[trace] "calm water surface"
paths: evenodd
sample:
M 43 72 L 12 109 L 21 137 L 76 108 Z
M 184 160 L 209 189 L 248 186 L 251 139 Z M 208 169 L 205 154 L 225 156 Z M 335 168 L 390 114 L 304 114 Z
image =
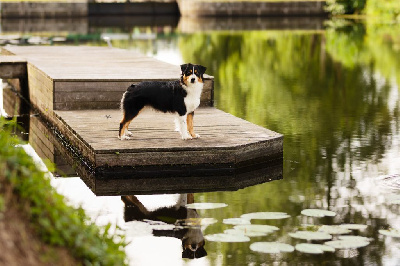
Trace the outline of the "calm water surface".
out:
M 193 260 L 181 258 L 181 241 L 175 237 L 157 237 L 152 235 L 152 226 L 142 221 L 124 222 L 124 205 L 119 197 L 95 197 L 78 178 L 55 179 L 53 184 L 75 204 L 82 204 L 97 223 L 112 222 L 122 227 L 131 243 L 127 248 L 132 265 L 301 265 L 400 265 L 400 240 L 378 234 L 378 230 L 391 228 L 400 229 L 400 206 L 389 202 L 400 195 L 400 163 L 400 37 L 400 25 L 369 22 L 333 21 L 325 23 L 325 29 L 265 30 L 261 29 L 185 31 L 170 26 L 154 27 L 103 28 L 91 29 L 91 33 L 100 36 L 109 35 L 115 47 L 139 50 L 145 53 L 177 65 L 183 62 L 198 63 L 208 67 L 207 73 L 215 77 L 215 101 L 218 108 L 259 125 L 284 134 L 283 180 L 275 181 L 250 187 L 234 192 L 220 192 L 198 193 L 194 195 L 194 202 L 214 202 L 227 203 L 227 208 L 196 211 L 200 217 L 218 219 L 217 223 L 202 227 L 202 235 L 221 233 L 232 226 L 221 223 L 224 218 L 240 217 L 244 213 L 267 211 L 288 213 L 291 218 L 280 220 L 252 220 L 253 223 L 279 226 L 280 230 L 267 236 L 251 238 L 249 243 L 226 243 L 206 241 L 204 246 L 208 256 Z M 297 252 L 270 255 L 251 251 L 249 247 L 252 242 L 275 241 L 295 245 L 306 241 L 292 239 L 287 233 L 296 231 L 301 224 L 335 225 L 345 223 L 368 224 L 367 230 L 351 233 L 374 239 L 368 246 L 357 249 L 341 250 L 323 255 L 309 255 Z M 173 205 L 178 195 L 137 196 L 149 210 L 157 209 L 158 205 Z M 315 218 L 304 216 L 299 213 L 306 208 L 319 208 L 337 212 L 335 217 Z M 91 44 L 106 45 L 100 41 Z

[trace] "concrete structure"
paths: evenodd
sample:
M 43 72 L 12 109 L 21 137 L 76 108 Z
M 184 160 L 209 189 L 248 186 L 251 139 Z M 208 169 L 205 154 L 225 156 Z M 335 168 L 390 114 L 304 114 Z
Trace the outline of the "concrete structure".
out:
M 211 1 L 197 0 L 177 0 L 179 7 L 182 16 L 194 17 L 213 16 L 322 16 L 326 15 L 326 11 L 324 9 L 325 1 L 266 1 L 221 1 L 215 0 Z
M 88 12 L 88 5 L 86 1 L 59 2 L 33 1 L 28 2 L 22 1 L 20 2 L 5 2 L 1 3 L 1 12 L 0 16 L 3 18 L 53 18 L 78 17 L 87 16 Z
M 76 17 L 99 16 L 133 16 L 147 16 L 168 15 L 179 16 L 179 10 L 176 1 L 162 2 L 155 1 L 139 2 L 99 3 L 81 0 L 71 1 L 57 1 L 53 2 L 33 0 L 32 1 L 10 2 L 1 2 L 0 17 L 5 18 L 67 18 Z

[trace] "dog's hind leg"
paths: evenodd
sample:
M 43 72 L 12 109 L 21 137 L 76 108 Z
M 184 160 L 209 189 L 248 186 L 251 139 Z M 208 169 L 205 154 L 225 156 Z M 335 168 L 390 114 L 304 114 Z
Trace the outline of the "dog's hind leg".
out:
M 129 131 L 128 132 L 128 127 L 133 119 L 139 114 L 140 110 L 135 110 L 134 112 L 127 114 L 128 113 L 124 112 L 123 118 L 120 123 L 119 132 L 119 139 L 123 140 L 126 139 L 130 139 L 130 136 L 134 135 Z

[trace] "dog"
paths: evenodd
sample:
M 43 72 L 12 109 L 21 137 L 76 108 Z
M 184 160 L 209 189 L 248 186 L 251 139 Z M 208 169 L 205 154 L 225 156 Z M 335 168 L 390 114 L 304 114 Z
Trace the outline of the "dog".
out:
M 207 256 L 207 253 L 205 249 L 205 240 L 200 225 L 187 225 L 188 220 L 200 218 L 196 210 L 186 208 L 185 205 L 194 202 L 194 195 L 190 193 L 188 194 L 181 194 L 175 205 L 161 208 L 149 211 L 137 197 L 133 195 L 121 196 L 121 200 L 125 203 L 124 214 L 124 218 L 126 222 L 135 220 L 138 221 L 159 221 L 176 225 L 175 229 L 163 230 L 153 230 L 153 236 L 165 236 L 179 238 L 182 242 L 182 258 L 196 259 Z
M 174 113 L 178 115 L 176 125 L 176 130 L 179 131 L 182 139 L 185 140 L 201 137 L 193 131 L 193 122 L 194 112 L 200 104 L 200 98 L 204 84 L 203 77 L 206 67 L 189 63 L 181 65 L 181 75 L 180 80 L 172 81 L 148 81 L 137 84 L 132 84 L 123 95 L 121 101 L 121 108 L 123 117 L 120 123 L 118 138 L 122 140 L 129 139 L 133 134 L 128 129 L 130 123 L 140 112 L 146 105 L 165 113 Z

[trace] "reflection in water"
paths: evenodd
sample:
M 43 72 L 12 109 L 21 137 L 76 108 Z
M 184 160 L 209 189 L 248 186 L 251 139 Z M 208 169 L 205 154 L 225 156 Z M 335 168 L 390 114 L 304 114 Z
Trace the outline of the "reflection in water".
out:
M 194 202 L 194 194 L 181 194 L 175 204 L 167 207 L 165 206 L 152 210 L 148 210 L 138 199 L 135 195 L 124 196 L 120 197 L 125 204 L 124 218 L 126 223 L 127 222 L 135 220 L 140 221 L 146 220 L 155 221 L 159 221 L 174 225 L 172 228 L 164 229 L 166 228 L 153 229 L 153 235 L 158 236 L 165 236 L 179 238 L 182 242 L 182 258 L 187 258 L 191 259 L 205 257 L 207 253 L 204 247 L 205 241 L 201 230 L 199 217 L 196 210 L 186 208 L 185 205 Z
M 114 47 L 136 49 L 159 56 L 164 53 L 170 56 L 171 63 L 189 61 L 210 66 L 210 74 L 215 76 L 215 99 L 218 108 L 255 123 L 284 134 L 284 153 L 283 180 L 252 186 L 233 192 L 195 193 L 196 202 L 223 202 L 229 205 L 222 211 L 197 211 L 201 217 L 210 216 L 220 221 L 204 229 L 203 234 L 221 233 L 230 227 L 221 223 L 224 218 L 240 217 L 243 213 L 263 211 L 283 211 L 292 217 L 281 221 L 251 221 L 255 223 L 279 226 L 280 231 L 263 238 L 252 238 L 250 242 L 263 241 L 277 241 L 294 245 L 300 242 L 288 237 L 288 233 L 296 231 L 301 224 L 326 224 L 357 223 L 369 225 L 367 229 L 356 234 L 373 238 L 371 244 L 364 248 L 353 250 L 340 250 L 332 254 L 310 255 L 295 253 L 272 256 L 255 253 L 249 250 L 249 243 L 223 243 L 207 242 L 207 255 L 204 262 L 213 265 L 257 265 L 261 264 L 318 265 L 400 265 L 400 245 L 397 239 L 378 235 L 378 229 L 400 228 L 400 206 L 391 202 L 399 193 L 397 176 L 400 172 L 400 60 L 399 25 L 374 24 L 368 21 L 360 22 L 330 22 L 325 31 L 278 30 L 216 31 L 208 31 L 179 34 L 175 29 L 161 30 L 146 28 L 150 32 L 158 34 L 156 40 L 113 40 Z M 181 264 L 181 241 L 170 237 L 153 237 L 148 223 L 138 222 L 118 222 L 127 227 L 127 237 L 133 241 L 127 249 L 134 263 L 147 262 L 143 252 L 165 251 L 159 264 Z M 339 214 L 335 217 L 311 218 L 300 215 L 300 211 L 307 208 L 322 208 L 334 211 Z M 132 33 L 144 28 L 102 27 L 89 30 L 97 36 L 106 31 Z M 116 197 L 94 197 L 92 193 L 89 201 L 103 200 L 110 203 Z M 117 218 L 105 214 L 92 216 L 114 222 Z M 80 198 L 72 184 L 67 193 L 73 198 Z M 118 207 L 122 213 L 123 205 L 118 196 Z M 67 184 L 68 180 L 58 180 Z
M 383 243 L 390 240 L 380 239 L 376 230 L 385 227 L 396 227 L 400 224 L 398 206 L 389 204 L 386 195 L 391 193 L 386 189 L 378 189 L 377 176 L 400 173 L 400 135 L 399 66 L 399 41 L 393 28 L 385 25 L 350 23 L 329 28 L 325 33 L 314 32 L 266 31 L 193 33 L 182 36 L 179 43 L 185 61 L 191 61 L 210 65 L 210 74 L 215 76 L 216 98 L 217 107 L 250 121 L 284 134 L 284 181 L 277 183 L 270 183 L 248 188 L 228 196 L 221 193 L 204 193 L 204 200 L 228 198 L 235 203 L 235 216 L 244 212 L 265 210 L 272 211 L 285 211 L 297 218 L 284 225 L 277 238 L 286 239 L 285 235 L 301 223 L 329 224 L 352 223 L 369 224 L 369 228 L 365 235 L 376 238 L 373 244 L 351 255 L 345 252 L 333 258 L 326 254 L 321 261 L 340 262 L 340 256 L 361 266 L 366 260 L 377 264 L 399 262 L 400 258 L 394 255 L 397 248 Z M 311 208 L 331 209 L 340 215 L 332 219 L 312 220 L 298 215 L 302 209 Z M 216 248 L 219 254 L 226 254 L 227 264 L 237 261 L 262 263 L 264 259 L 259 255 L 248 260 L 239 254 L 233 254 L 230 248 L 211 244 L 209 250 Z M 318 259 L 299 256 L 286 255 L 279 260 L 294 263 L 317 263 Z M 225 214 L 217 214 L 216 218 L 225 219 Z

